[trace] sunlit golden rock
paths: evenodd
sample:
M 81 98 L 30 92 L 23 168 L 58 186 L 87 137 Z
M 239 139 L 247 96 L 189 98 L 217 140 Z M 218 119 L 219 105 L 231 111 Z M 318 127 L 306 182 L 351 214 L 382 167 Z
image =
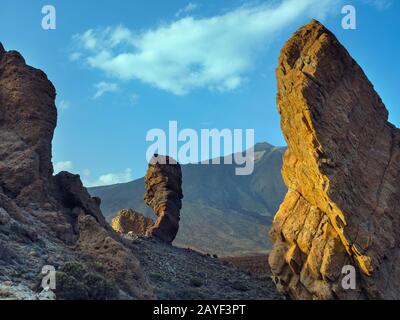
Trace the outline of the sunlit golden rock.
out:
M 294 34 L 282 49 L 277 70 L 278 90 L 277 101 L 281 118 L 281 126 L 288 145 L 282 171 L 285 182 L 289 190 L 274 220 L 270 234 L 274 244 L 270 257 L 270 264 L 274 278 L 280 290 L 293 298 L 305 299 L 400 298 L 400 218 L 399 214 L 400 196 L 400 131 L 388 122 L 388 112 L 363 71 L 331 32 L 318 22 L 313 20 Z M 344 290 L 342 286 L 342 268 L 346 265 L 352 265 L 357 268 L 356 290 Z
M 112 221 L 112 228 L 117 232 L 121 234 L 127 234 L 131 231 L 134 235 L 141 236 L 145 236 L 148 229 L 152 227 L 155 223 L 150 218 L 146 218 L 143 214 L 136 212 L 131 209 L 124 209 L 119 211 Z

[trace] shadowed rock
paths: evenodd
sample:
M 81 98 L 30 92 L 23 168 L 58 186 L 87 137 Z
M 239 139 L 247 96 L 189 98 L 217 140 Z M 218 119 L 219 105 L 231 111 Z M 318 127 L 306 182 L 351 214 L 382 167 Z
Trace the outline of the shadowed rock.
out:
M 181 200 L 183 197 L 181 185 L 182 185 L 182 177 L 181 166 L 173 159 L 167 156 L 161 156 L 155 155 L 152 159 L 145 177 L 145 193 L 144 200 L 155 212 L 157 219 L 154 226 L 147 231 L 148 236 L 154 236 L 168 243 L 172 243 L 175 238 L 179 228 L 180 214 L 180 210 L 182 206 Z
M 94 217 L 100 224 L 103 228 L 110 229 L 109 225 L 106 221 L 100 209 L 100 204 L 101 200 L 95 197 L 91 197 L 86 188 L 84 188 L 79 175 L 75 175 L 68 172 L 63 171 L 54 176 L 54 183 L 55 187 L 53 193 L 57 196 L 57 200 L 62 203 L 65 207 L 73 209 L 75 208 L 79 208 L 83 209 L 85 213 L 90 215 Z
M 42 71 L 26 65 L 24 58 L 16 51 L 6 52 L 0 44 L 0 185 L 8 196 L 24 201 L 26 197 L 26 202 L 45 199 L 46 195 L 46 186 L 53 173 L 51 158 L 51 143 L 57 120 L 57 113 L 54 100 L 56 96 L 55 88 Z
M 277 101 L 281 118 L 281 126 L 289 148 L 284 156 L 283 177 L 289 191 L 276 216 L 270 233 L 274 244 L 269 260 L 272 272 L 279 289 L 294 298 L 341 299 L 400 299 L 400 293 L 400 183 L 400 131 L 388 122 L 388 112 L 363 71 L 331 32 L 314 20 L 294 34 L 282 49 L 277 70 L 278 90 Z M 342 269 L 344 265 L 352 265 L 357 269 L 356 290 L 343 290 L 341 283 L 343 278 Z
M 55 101 L 56 94 L 54 87 L 43 72 L 26 65 L 21 55 L 14 51 L 6 52 L 0 43 L 0 258 L 0 282 L 11 280 L 13 284 L 7 290 L 11 292 L 20 286 L 13 285 L 20 283 L 27 287 L 34 287 L 38 280 L 37 275 L 44 265 L 60 266 L 69 261 L 78 261 L 83 264 L 101 263 L 105 270 L 101 271 L 122 290 L 119 294 L 126 298 L 152 298 L 152 290 L 142 272 L 140 264 L 128 243 L 114 232 L 106 222 L 99 207 L 100 203 L 99 198 L 92 198 L 82 184 L 79 176 L 64 171 L 53 177 L 51 158 L 51 143 L 57 120 Z

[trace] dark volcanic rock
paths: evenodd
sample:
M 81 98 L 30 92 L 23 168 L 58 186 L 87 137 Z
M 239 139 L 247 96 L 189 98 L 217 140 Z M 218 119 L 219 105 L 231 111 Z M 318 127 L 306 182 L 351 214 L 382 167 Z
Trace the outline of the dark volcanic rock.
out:
M 56 93 L 54 87 L 47 78 L 46 74 L 39 70 L 26 65 L 25 61 L 19 53 L 14 51 L 5 52 L 1 45 L 0 50 L 0 185 L 6 194 L 13 198 L 20 196 L 24 198 L 28 193 L 31 200 L 41 200 L 33 197 L 41 198 L 45 197 L 44 189 L 53 172 L 51 160 L 51 143 L 57 119 L 55 100 Z M 31 185 L 32 189 L 40 190 L 40 192 L 23 191 Z
M 148 235 L 156 237 L 166 242 L 171 243 L 175 238 L 179 228 L 180 212 L 182 205 L 181 199 L 183 198 L 182 189 L 182 177 L 181 166 L 173 159 L 167 156 L 154 156 L 151 161 L 145 179 L 146 186 L 144 200 L 155 212 L 157 219 L 154 226 L 148 230 Z
M 63 172 L 54 177 L 51 159 L 51 143 L 56 123 L 57 115 L 54 101 L 56 95 L 54 87 L 43 72 L 26 65 L 21 55 L 16 52 L 5 52 L 0 43 L 0 288 L 6 288 L 8 292 L 16 292 L 22 287 L 28 291 L 37 284 L 39 274 L 44 265 L 51 265 L 56 268 L 73 260 L 88 266 L 101 263 L 105 270 L 102 271 L 106 277 L 117 284 L 124 298 L 139 298 L 152 297 L 152 292 L 141 270 L 140 264 L 128 243 L 116 234 L 106 222 L 99 207 L 100 203 L 99 198 L 92 198 L 83 186 L 79 176 Z M 24 296 L 37 297 L 34 293 L 27 292 Z M 0 289 L 0 299 L 4 296 Z
M 84 187 L 79 176 L 80 175 L 75 175 L 68 172 L 61 172 L 54 177 L 55 184 L 58 188 L 56 193 L 61 201 L 65 207 L 72 209 L 76 207 L 82 208 L 86 213 L 92 216 L 99 222 L 102 227 L 109 229 L 109 226 L 105 220 L 100 209 L 100 199 L 94 197 L 92 198 Z
M 282 49 L 277 70 L 278 88 L 277 100 L 281 117 L 281 126 L 289 148 L 284 156 L 283 176 L 289 191 L 276 216 L 271 231 L 271 237 L 274 243 L 269 259 L 274 278 L 281 290 L 295 299 L 316 299 L 400 299 L 400 214 L 400 131 L 388 122 L 388 113 L 380 98 L 362 70 L 332 33 L 315 20 L 295 33 Z M 353 265 L 357 270 L 355 290 L 345 290 L 342 286 L 342 268 L 346 265 Z

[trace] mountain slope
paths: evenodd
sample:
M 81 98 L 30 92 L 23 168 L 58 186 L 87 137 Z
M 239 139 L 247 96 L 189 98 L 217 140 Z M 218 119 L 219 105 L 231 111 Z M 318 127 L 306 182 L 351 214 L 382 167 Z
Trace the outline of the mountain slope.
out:
M 184 199 L 181 214 L 180 229 L 175 244 L 221 255 L 238 255 L 267 251 L 270 245 L 267 233 L 273 217 L 286 192 L 281 176 L 282 156 L 285 148 L 275 147 L 266 143 L 262 143 L 255 146 L 255 169 L 252 175 L 246 176 L 235 176 L 235 165 L 201 165 L 191 164 L 182 166 Z M 124 208 L 132 208 L 154 219 L 154 214 L 151 209 L 146 206 L 143 200 L 144 182 L 143 178 L 128 183 L 102 187 L 90 188 L 89 192 L 94 196 L 99 196 L 102 200 L 101 209 L 109 222 L 118 211 Z

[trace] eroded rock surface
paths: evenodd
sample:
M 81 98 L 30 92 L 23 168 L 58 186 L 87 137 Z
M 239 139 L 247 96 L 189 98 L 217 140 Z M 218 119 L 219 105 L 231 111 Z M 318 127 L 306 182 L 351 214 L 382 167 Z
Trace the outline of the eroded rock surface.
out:
M 128 299 L 152 297 L 152 292 L 142 271 L 133 249 L 127 241 L 118 236 L 106 222 L 99 207 L 101 201 L 97 198 L 92 198 L 83 186 L 79 176 L 63 172 L 54 177 L 51 159 L 51 143 L 57 119 L 55 102 L 56 93 L 54 87 L 43 72 L 26 65 L 21 55 L 14 51 L 6 52 L 0 43 L 0 284 L 5 283 L 10 285 L 1 286 L 0 299 L 5 295 L 9 295 L 12 299 L 29 299 L 33 297 L 44 298 L 39 295 L 42 289 L 37 287 L 43 265 L 51 265 L 57 269 L 72 261 L 86 266 L 88 270 L 100 263 L 105 276 L 117 286 L 119 294 Z M 76 286 L 67 288 L 79 290 L 80 285 L 74 275 L 65 275 L 70 279 L 74 279 Z M 68 295 L 74 299 L 74 291 Z
M 281 117 L 281 126 L 289 148 L 284 156 L 283 177 L 289 190 L 276 216 L 270 233 L 274 244 L 269 261 L 274 278 L 281 291 L 296 299 L 400 299 L 400 293 L 400 183 L 400 131 L 388 122 L 388 112 L 374 88 L 362 70 L 332 33 L 315 20 L 295 33 L 282 49 L 277 70 L 278 90 L 277 100 Z M 341 272 L 344 265 L 352 265 L 357 269 L 356 290 L 343 290 L 341 283 L 343 276 Z
M 154 236 L 168 243 L 172 243 L 179 229 L 180 213 L 182 206 L 181 198 L 183 198 L 182 189 L 182 175 L 181 166 L 173 159 L 167 156 L 155 155 L 150 162 L 148 170 L 145 177 L 145 193 L 144 200 L 155 212 L 157 219 L 154 226 L 147 231 L 148 236 Z
M 30 200 L 42 200 L 46 196 L 45 187 L 53 172 L 51 160 L 51 143 L 57 120 L 57 114 L 55 103 L 56 92 L 52 84 L 44 73 L 39 70 L 26 65 L 24 58 L 16 51 L 6 52 L 0 43 L 0 185 L 5 193 L 12 198 L 24 198 L 28 193 Z M 32 189 L 40 190 L 42 192 L 31 192 Z
M 141 299 L 148 299 L 153 297 L 149 290 L 148 285 L 143 274 L 139 261 L 134 254 L 128 242 L 124 243 L 115 238 L 96 221 L 94 217 L 86 214 L 81 214 L 78 219 L 80 234 L 77 244 L 77 250 L 86 256 L 93 259 L 102 265 L 105 271 L 105 275 L 109 278 L 113 279 L 118 284 L 120 288 L 134 297 Z
M 144 216 L 144 215 L 135 211 L 131 209 L 123 209 L 117 213 L 117 214 L 113 219 L 111 224 L 113 229 L 120 234 L 125 234 L 132 233 L 137 236 L 145 236 L 149 228 L 151 228 L 154 224 L 153 220 Z

